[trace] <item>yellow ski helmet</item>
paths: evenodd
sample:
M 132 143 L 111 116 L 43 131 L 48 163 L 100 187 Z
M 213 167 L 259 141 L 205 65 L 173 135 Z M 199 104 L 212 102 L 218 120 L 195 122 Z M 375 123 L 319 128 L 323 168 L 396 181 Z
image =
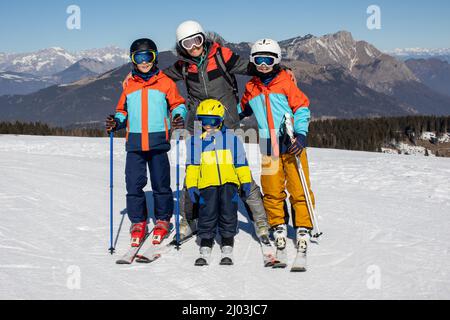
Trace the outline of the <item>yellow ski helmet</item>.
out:
M 225 108 L 221 102 L 217 100 L 212 99 L 208 99 L 201 102 L 197 109 L 197 114 L 196 119 L 201 122 L 202 126 L 204 127 L 206 126 L 215 127 L 219 129 L 222 128 L 225 112 Z
M 200 103 L 197 109 L 197 117 L 208 116 L 212 116 L 219 117 L 223 119 L 225 114 L 225 108 L 221 102 L 217 100 L 213 99 L 206 99 Z

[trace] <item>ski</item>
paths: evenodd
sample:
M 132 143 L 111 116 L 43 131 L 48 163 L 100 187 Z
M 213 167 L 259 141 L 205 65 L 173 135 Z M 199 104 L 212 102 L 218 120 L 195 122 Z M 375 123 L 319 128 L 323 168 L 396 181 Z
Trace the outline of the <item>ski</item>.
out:
M 278 262 L 276 258 L 274 247 L 269 238 L 269 237 L 266 236 L 259 239 L 259 241 L 263 258 L 264 267 L 271 267 L 276 263 Z
M 153 262 L 157 260 L 164 254 L 175 248 L 177 244 L 175 239 L 171 241 L 171 242 L 162 246 L 158 246 L 158 248 L 154 248 L 154 252 L 150 247 L 143 255 L 137 255 L 137 257 L 136 262 L 143 263 L 149 263 Z M 184 238 L 180 241 L 179 245 L 181 246 L 186 243 L 193 239 L 194 239 L 194 235 L 190 235 L 190 236 Z M 150 256 L 151 257 L 147 257 L 147 251 L 150 249 L 153 251 Z
M 131 247 L 121 258 L 116 261 L 116 264 L 132 264 L 135 259 L 139 251 L 142 247 L 150 235 L 152 234 L 153 230 L 153 229 L 148 233 L 147 233 L 140 245 L 137 247 Z
M 276 254 L 276 259 L 277 261 L 273 264 L 272 268 L 278 269 L 279 268 L 286 268 L 287 266 L 287 250 L 286 248 L 284 249 L 277 249 Z
M 180 240 L 179 244 L 180 246 L 185 243 L 192 239 L 193 239 L 196 234 L 197 233 L 192 233 L 188 236 L 187 236 Z M 173 240 L 168 244 L 166 245 L 169 246 L 176 246 L 177 244 L 177 242 L 175 238 L 174 240 Z
M 174 230 L 172 225 L 171 229 L 167 235 L 162 239 L 160 244 L 156 244 L 150 243 L 150 247 L 141 255 L 137 255 L 136 258 L 136 262 L 141 263 L 149 263 L 153 262 L 161 257 L 161 255 L 169 250 L 173 246 L 168 245 L 164 245 L 165 240 L 169 238 L 172 234 Z
M 293 264 L 291 267 L 290 272 L 306 272 L 306 253 L 301 251 L 302 250 L 297 250 L 296 256 L 294 260 Z
M 295 259 L 290 271 L 293 272 L 305 272 L 306 270 L 307 257 L 308 237 L 309 239 L 308 234 L 304 231 L 301 230 L 297 231 L 297 250 Z

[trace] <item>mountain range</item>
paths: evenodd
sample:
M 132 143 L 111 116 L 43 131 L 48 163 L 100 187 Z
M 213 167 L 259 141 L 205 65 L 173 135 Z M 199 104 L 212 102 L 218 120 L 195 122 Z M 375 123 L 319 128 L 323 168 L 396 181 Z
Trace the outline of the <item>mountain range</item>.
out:
M 319 37 L 311 35 L 280 41 L 283 55 L 283 63 L 292 68 L 299 82 L 299 87 L 311 98 L 311 109 L 314 118 L 328 117 L 339 118 L 369 117 L 423 114 L 450 114 L 450 96 L 431 79 L 439 68 L 420 61 L 421 68 L 416 67 L 417 63 L 410 60 L 405 62 L 381 51 L 367 42 L 355 40 L 349 32 L 343 31 Z M 63 126 L 79 123 L 103 122 L 104 116 L 113 112 L 121 91 L 121 81 L 131 69 L 130 65 L 119 63 L 125 56 L 117 47 L 110 53 L 106 49 L 97 55 L 92 52 L 78 55 L 81 59 L 69 65 L 70 59 L 64 52 L 53 48 L 51 52 L 67 58 L 65 68 L 61 62 L 56 69 L 57 61 L 55 57 L 52 72 L 49 63 L 45 64 L 41 61 L 33 66 L 41 66 L 39 75 L 48 77 L 48 73 L 54 72 L 50 77 L 57 84 L 28 95 L 12 95 L 0 97 L 0 120 L 40 121 Z M 221 39 L 224 45 L 246 58 L 250 54 L 251 42 L 231 43 Z M 172 51 L 160 52 L 159 62 L 161 69 L 175 62 L 177 58 Z M 248 77 L 237 77 L 241 94 Z M 117 68 L 104 72 L 108 63 L 119 64 Z M 16 65 L 21 72 L 28 71 L 24 64 Z M 184 84 L 180 83 L 180 91 L 185 95 Z M 445 79 L 446 71 L 439 77 Z M 39 60 L 28 58 L 29 62 Z M 0 67 L 3 58 L 0 54 Z
M 388 54 L 396 57 L 402 60 L 417 59 L 423 59 L 434 58 L 445 61 L 450 62 L 450 48 L 429 49 L 425 48 L 407 48 L 405 49 L 394 49 L 396 50 L 385 52 Z
M 28 94 L 53 85 L 71 83 L 89 77 L 97 76 L 124 64 L 130 60 L 126 50 L 115 47 L 111 47 L 81 51 L 75 53 L 71 53 L 62 48 L 56 47 L 51 48 L 29 53 L 13 54 L 0 53 L 0 95 L 11 94 Z
M 51 76 L 66 69 L 82 59 L 91 59 L 99 61 L 103 64 L 103 73 L 129 61 L 129 57 L 127 51 L 117 47 L 112 46 L 106 48 L 86 50 L 73 53 L 69 52 L 62 48 L 54 47 L 29 53 L 13 54 L 0 53 L 0 71 L 6 71 L 32 74 L 36 76 Z

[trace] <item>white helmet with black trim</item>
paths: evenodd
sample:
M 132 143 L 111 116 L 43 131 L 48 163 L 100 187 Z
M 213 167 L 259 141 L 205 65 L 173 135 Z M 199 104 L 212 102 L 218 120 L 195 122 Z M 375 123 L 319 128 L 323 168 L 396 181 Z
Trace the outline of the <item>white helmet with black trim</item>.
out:
M 277 41 L 271 39 L 265 38 L 254 42 L 256 43 L 252 46 L 251 53 L 251 58 L 257 55 L 269 55 L 274 57 L 275 59 L 275 64 L 279 64 L 281 61 L 281 55 L 282 57 L 281 49 Z

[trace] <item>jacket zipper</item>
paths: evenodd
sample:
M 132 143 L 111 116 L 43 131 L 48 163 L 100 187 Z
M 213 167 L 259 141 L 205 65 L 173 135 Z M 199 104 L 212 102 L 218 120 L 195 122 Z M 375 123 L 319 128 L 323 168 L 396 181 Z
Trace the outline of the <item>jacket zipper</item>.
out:
M 217 151 L 216 146 L 216 141 L 214 137 L 214 147 L 216 159 L 216 163 L 218 171 L 219 181 L 220 185 L 222 185 L 221 173 L 220 172 L 219 160 Z
M 279 155 L 279 151 L 278 138 L 276 133 L 275 132 L 275 127 L 273 119 L 273 116 L 271 108 L 270 98 L 269 93 L 265 87 L 263 91 L 264 92 L 266 103 L 267 118 L 271 142 L 272 152 L 271 151 L 272 156 L 278 157 Z
M 209 96 L 207 87 L 206 82 L 204 75 L 203 69 L 202 71 L 200 71 L 201 76 L 202 78 L 205 91 L 206 97 L 208 97 Z

